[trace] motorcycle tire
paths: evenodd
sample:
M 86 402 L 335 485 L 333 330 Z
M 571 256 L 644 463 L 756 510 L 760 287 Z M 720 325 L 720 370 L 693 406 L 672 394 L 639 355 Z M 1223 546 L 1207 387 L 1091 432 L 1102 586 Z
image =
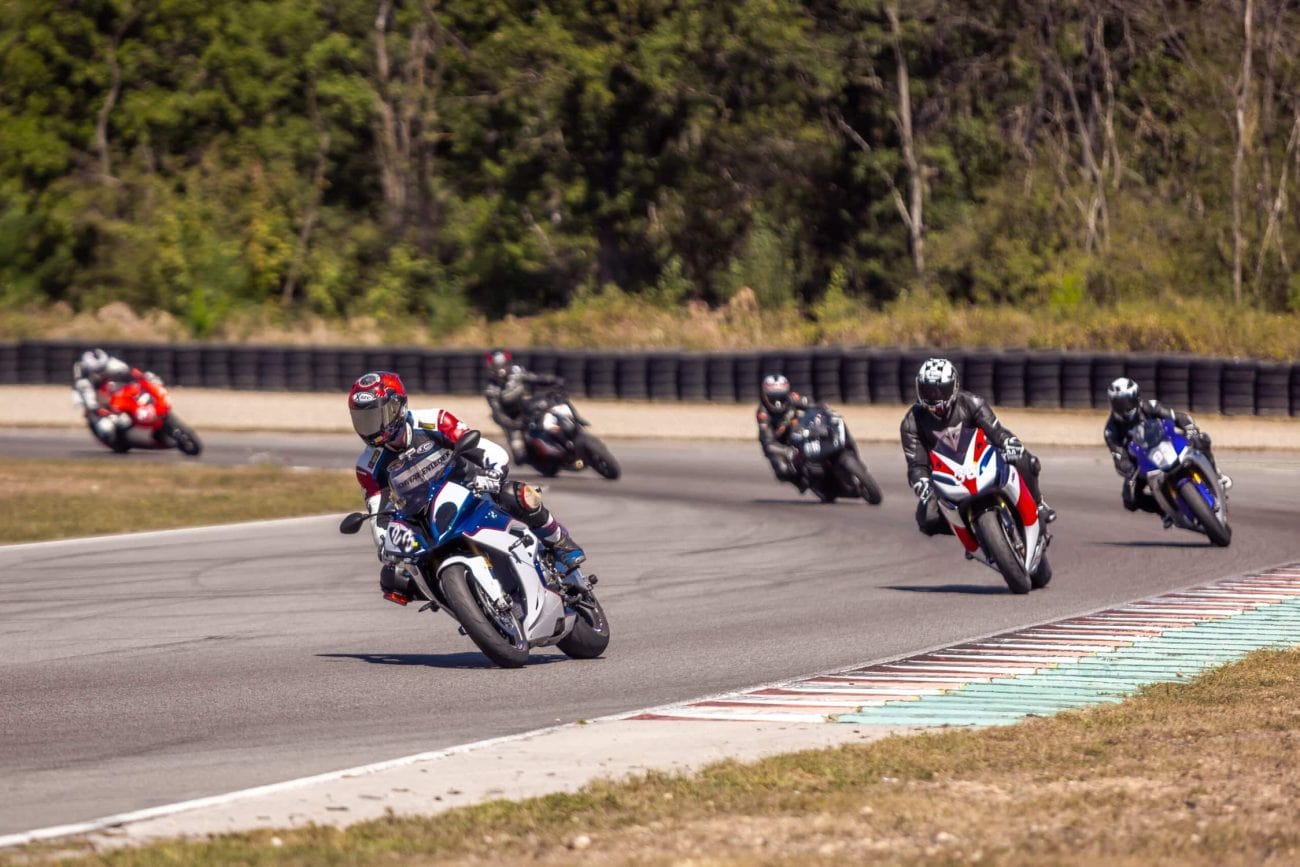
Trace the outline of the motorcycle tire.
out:
M 168 417 L 167 424 L 167 431 L 168 435 L 179 451 L 188 456 L 198 456 L 202 450 L 202 444 L 194 431 L 173 415 Z
M 557 647 L 570 658 L 581 659 L 589 659 L 599 657 L 605 650 L 608 645 L 610 637 L 609 625 L 602 607 L 593 593 L 588 592 L 574 606 L 576 615 L 575 624 L 572 631 L 563 639 L 557 642 Z
M 869 473 L 860 459 L 848 453 L 842 460 L 842 469 L 855 483 L 858 495 L 862 497 L 868 504 L 879 505 L 883 499 L 883 493 L 878 484 Z
M 484 596 L 466 567 L 460 564 L 452 564 L 439 573 L 440 586 L 449 607 L 466 634 L 493 663 L 504 668 L 519 668 L 527 663 L 529 655 L 528 645 L 521 625 L 513 612 L 497 612 Z
M 1025 594 L 1029 592 L 1032 585 L 1024 567 L 1017 557 L 1003 527 L 1002 520 L 997 509 L 989 509 L 979 514 L 974 521 L 974 529 L 982 547 L 990 556 L 1013 594 Z
M 1038 567 L 1030 577 L 1031 589 L 1040 589 L 1046 586 L 1051 581 L 1052 575 L 1052 569 L 1045 554 L 1040 559 Z
M 1213 545 L 1220 547 L 1229 547 L 1232 536 L 1231 528 L 1220 520 L 1218 516 L 1194 485 L 1188 485 L 1183 488 L 1184 493 L 1183 497 L 1189 509 L 1196 518 L 1202 529 Z
M 577 450 L 580 457 L 600 475 L 607 480 L 617 480 L 622 472 L 618 463 L 604 443 L 594 436 L 584 435 L 577 444 Z

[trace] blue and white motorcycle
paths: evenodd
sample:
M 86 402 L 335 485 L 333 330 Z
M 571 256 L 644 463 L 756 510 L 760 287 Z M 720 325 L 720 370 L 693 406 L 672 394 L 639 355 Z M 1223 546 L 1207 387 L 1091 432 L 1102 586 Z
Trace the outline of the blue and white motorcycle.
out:
M 561 576 L 549 551 L 527 527 L 463 485 L 466 461 L 461 455 L 476 446 L 480 437 L 476 430 L 463 435 L 453 449 L 439 447 L 431 440 L 421 441 L 398 457 L 389 468 L 391 511 L 372 514 L 352 513 L 343 519 L 339 532 L 354 535 L 367 520 L 385 515 L 390 518 L 383 532 L 382 554 L 400 576 L 407 577 L 427 603 L 420 610 L 445 608 L 459 623 L 463 632 L 497 665 L 509 668 L 524 666 L 533 647 L 555 645 L 569 657 L 597 658 L 607 647 L 611 633 L 603 610 L 592 589 L 597 577 L 583 575 L 577 570 Z
M 1215 546 L 1225 547 L 1230 544 L 1232 535 L 1228 520 L 1226 497 L 1220 484 L 1218 474 L 1208 459 L 1178 431 L 1173 421 L 1165 419 L 1146 419 L 1129 430 L 1127 448 L 1148 488 L 1163 512 L 1177 526 L 1206 535 Z

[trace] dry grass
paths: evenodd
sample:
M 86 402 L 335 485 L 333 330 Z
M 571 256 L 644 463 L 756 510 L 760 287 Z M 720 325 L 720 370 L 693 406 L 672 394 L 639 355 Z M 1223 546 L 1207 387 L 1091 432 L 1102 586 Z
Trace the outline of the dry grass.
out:
M 353 473 L 336 470 L 295 470 L 279 467 L 218 467 L 169 461 L 150 462 L 147 458 L 117 458 L 107 455 L 100 461 L 38 461 L 0 458 L 0 502 L 6 519 L 0 523 L 0 543 L 7 543 L 276 518 L 353 510 L 360 503 Z
M 987 730 L 956 730 L 773 758 L 755 764 L 721 763 L 692 778 L 655 775 L 631 782 L 594 785 L 578 795 L 558 795 L 517 803 L 497 802 L 425 819 L 391 819 L 341 830 L 318 828 L 302 831 L 263 832 L 87 856 L 90 862 L 117 865 L 196 864 L 289 864 L 752 865 L 875 863 L 1205 865 L 1300 862 L 1300 828 L 1295 821 L 1300 792 L 1300 652 L 1262 652 L 1185 685 L 1160 685 L 1125 703 Z
M 741 290 L 728 305 L 714 309 L 696 301 L 674 306 L 656 305 L 614 290 L 580 299 L 566 309 L 530 317 L 472 321 L 455 332 L 433 332 L 413 319 L 380 322 L 366 316 L 344 321 L 307 316 L 286 320 L 278 310 L 244 310 L 221 324 L 213 340 L 298 345 L 436 345 L 445 347 L 534 346 L 569 348 L 728 350 L 826 345 L 1016 347 L 1153 352 L 1186 352 L 1204 355 L 1292 359 L 1300 356 L 1300 316 L 1226 306 L 1203 299 L 1173 298 L 1103 307 L 1088 304 L 1054 309 L 1043 306 L 954 305 L 941 301 L 903 301 L 878 309 L 841 296 L 807 309 L 760 310 L 748 290 Z M 155 311 L 139 317 L 123 304 L 115 302 L 96 312 L 76 313 L 63 304 L 24 310 L 0 310 L 0 338 L 38 337 L 95 340 L 186 340 L 184 326 L 168 314 Z

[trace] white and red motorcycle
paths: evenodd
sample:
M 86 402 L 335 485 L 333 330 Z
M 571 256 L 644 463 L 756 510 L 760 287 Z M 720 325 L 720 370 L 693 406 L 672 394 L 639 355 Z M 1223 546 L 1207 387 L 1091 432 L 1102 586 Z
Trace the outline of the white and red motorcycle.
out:
M 930 480 L 946 519 L 965 548 L 967 559 L 979 560 L 1000 573 L 1013 593 L 1022 594 L 1047 585 L 1053 573 L 1044 553 L 1051 539 L 1039 517 L 1038 508 L 1018 470 L 1004 459 L 999 449 L 990 443 L 982 430 L 974 427 L 954 427 L 943 433 L 930 453 L 931 471 Z

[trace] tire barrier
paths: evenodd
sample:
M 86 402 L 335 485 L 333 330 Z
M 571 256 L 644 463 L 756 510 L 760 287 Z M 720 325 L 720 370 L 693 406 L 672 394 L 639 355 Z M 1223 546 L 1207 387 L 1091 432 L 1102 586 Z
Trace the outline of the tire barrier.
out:
M 1162 355 L 1014 350 L 933 350 L 861 348 L 821 348 L 722 353 L 632 352 L 520 349 L 514 358 L 530 370 L 562 376 L 575 397 L 659 401 L 704 401 L 754 403 L 764 374 L 785 373 L 796 390 L 832 404 L 909 403 L 914 399 L 914 373 L 925 358 L 943 354 L 957 365 L 964 387 L 987 397 L 995 406 L 1100 409 L 1107 406 L 1106 389 L 1112 379 L 1126 375 L 1138 381 L 1145 395 L 1187 412 L 1300 417 L 1300 363 Z M 315 347 L 208 344 L 152 344 L 109 341 L 96 345 L 178 386 L 248 390 L 345 392 L 362 371 L 388 368 L 399 373 L 413 393 L 479 395 L 487 378 L 481 351 L 391 347 Z M 88 342 L 28 340 L 0 343 L 0 384 L 70 385 L 72 366 Z

